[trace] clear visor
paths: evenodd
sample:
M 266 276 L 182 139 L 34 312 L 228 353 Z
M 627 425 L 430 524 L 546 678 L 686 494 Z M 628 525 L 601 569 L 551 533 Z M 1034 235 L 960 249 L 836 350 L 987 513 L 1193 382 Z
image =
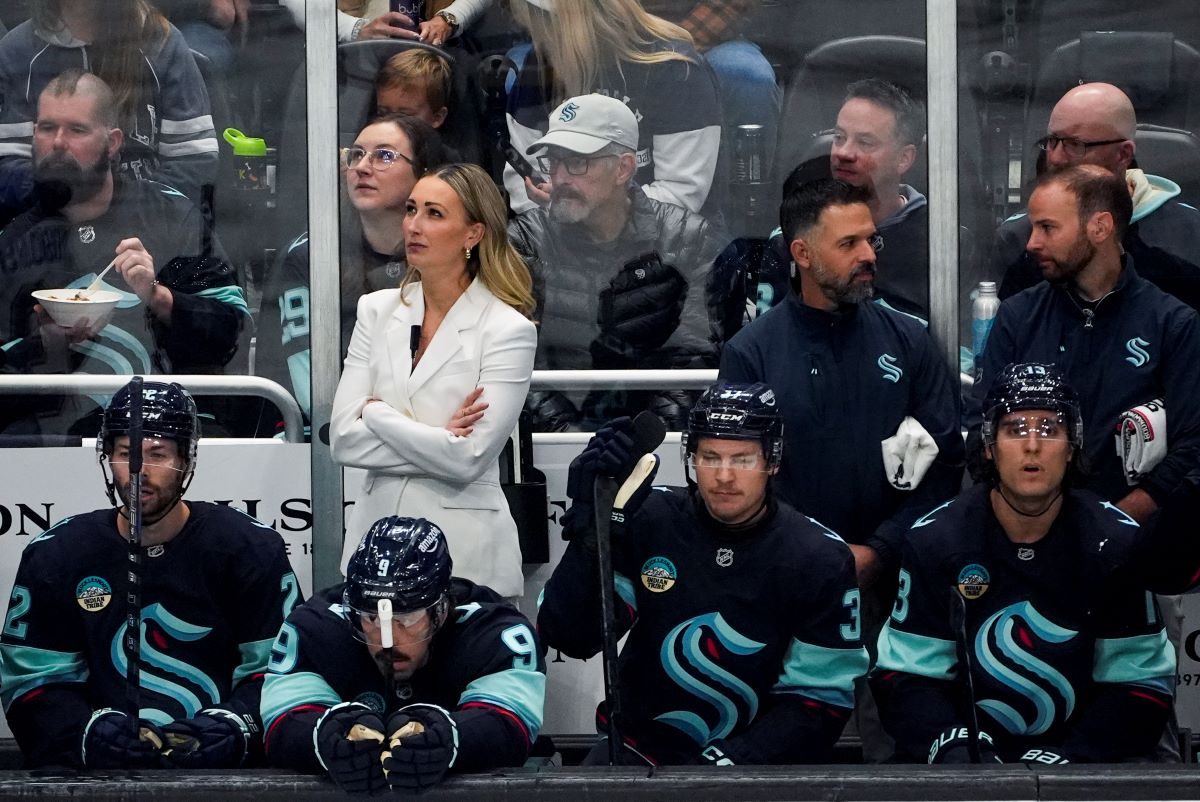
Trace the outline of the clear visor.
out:
M 689 465 L 694 469 L 716 470 L 727 469 L 742 471 L 768 472 L 769 468 L 769 463 L 759 449 L 754 452 L 726 457 L 720 455 L 695 452 L 688 454 L 686 458 Z
M 357 617 L 358 625 L 355 629 L 355 638 L 369 645 L 384 648 L 414 644 L 429 640 L 436 633 L 435 622 L 440 601 L 425 608 L 410 611 L 392 612 L 389 600 L 380 600 L 374 608 L 350 607 L 350 614 Z
M 995 437 L 997 441 L 1010 441 L 1027 439 L 1031 434 L 1040 439 L 1067 441 L 1069 437 L 1069 425 L 1060 414 L 1047 415 L 1042 413 L 1029 414 L 1011 413 L 1000 420 L 996 426 Z
M 186 470 L 184 458 L 179 454 L 176 441 L 153 437 L 146 437 L 143 441 L 143 456 L 142 463 L 143 467 L 166 468 L 183 474 Z M 121 444 L 114 447 L 107 460 L 109 464 L 115 466 L 119 465 L 127 468 L 130 462 L 130 452 L 127 445 Z

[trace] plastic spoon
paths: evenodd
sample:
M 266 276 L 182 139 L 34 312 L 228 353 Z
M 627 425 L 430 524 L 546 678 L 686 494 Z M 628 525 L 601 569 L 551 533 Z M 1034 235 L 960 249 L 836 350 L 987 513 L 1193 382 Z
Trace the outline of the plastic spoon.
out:
M 82 293 L 89 298 L 99 287 L 103 278 L 112 268 L 114 266 L 117 259 L 115 257 L 107 266 L 87 287 Z

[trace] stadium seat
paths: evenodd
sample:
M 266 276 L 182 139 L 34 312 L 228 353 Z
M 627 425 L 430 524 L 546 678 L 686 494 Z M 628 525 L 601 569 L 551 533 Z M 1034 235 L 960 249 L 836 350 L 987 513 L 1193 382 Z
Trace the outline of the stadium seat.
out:
M 1136 133 L 1137 163 L 1148 172 L 1168 178 L 1180 185 L 1182 192 L 1180 200 L 1200 208 L 1200 141 L 1193 132 L 1149 124 L 1139 124 Z
M 1168 32 L 1126 31 L 1094 31 L 1062 44 L 1044 59 L 1029 99 L 1026 116 L 1025 186 L 1034 175 L 1037 153 L 1032 144 L 1044 134 L 1051 110 L 1067 89 L 1082 83 L 1100 81 L 1116 85 L 1128 95 L 1133 103 L 1139 123 L 1152 126 L 1144 140 L 1156 156 L 1174 164 L 1194 153 L 1194 142 L 1186 132 L 1200 130 L 1200 52 Z M 1139 152 L 1139 164 L 1166 175 L 1165 169 L 1148 160 L 1150 155 Z M 1168 135 L 1165 129 L 1175 129 L 1186 136 Z M 1167 155 L 1174 146 L 1178 148 L 1177 156 Z M 1194 184 L 1197 177 L 1189 177 L 1185 182 Z M 1138 141 L 1140 147 L 1144 136 L 1139 130 Z

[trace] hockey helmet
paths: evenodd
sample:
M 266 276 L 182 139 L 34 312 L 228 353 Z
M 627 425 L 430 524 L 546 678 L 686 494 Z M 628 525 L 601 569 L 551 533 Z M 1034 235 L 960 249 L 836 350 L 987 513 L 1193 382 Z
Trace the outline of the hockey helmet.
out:
M 772 389 L 764 383 L 729 383 L 721 382 L 710 387 L 704 392 L 689 413 L 688 428 L 681 437 L 681 451 L 684 461 L 696 450 L 699 440 L 705 437 L 760 441 L 770 470 L 777 468 L 782 456 L 784 423 Z
M 196 405 L 190 394 L 180 384 L 144 381 L 142 391 L 142 436 L 174 440 L 191 469 L 195 467 L 200 430 Z M 101 429 L 97 439 L 97 450 L 101 457 L 111 453 L 114 437 L 129 434 L 133 401 L 132 381 L 117 391 L 104 411 Z
M 1018 363 L 1006 366 L 990 384 L 983 406 L 982 438 L 989 447 L 995 444 L 998 424 L 1005 415 L 1018 410 L 1041 409 L 1056 412 L 1068 428 L 1068 440 L 1076 448 L 1081 448 L 1083 440 L 1083 423 L 1079 398 L 1058 368 L 1052 365 L 1033 363 Z
M 347 581 L 343 601 L 351 610 L 373 615 L 380 600 L 389 600 L 397 613 L 424 610 L 438 603 L 446 594 L 450 584 L 452 563 L 444 533 L 438 526 L 423 518 L 392 516 L 375 521 L 361 540 L 349 561 L 346 573 Z

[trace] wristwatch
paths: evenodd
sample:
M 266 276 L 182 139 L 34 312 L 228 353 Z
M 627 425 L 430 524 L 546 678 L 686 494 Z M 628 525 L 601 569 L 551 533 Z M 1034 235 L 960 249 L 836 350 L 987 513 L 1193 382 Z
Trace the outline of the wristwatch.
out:
M 436 13 L 435 16 L 443 18 L 451 28 L 451 32 L 452 34 L 457 31 L 460 23 L 456 15 L 448 10 L 441 10 Z

